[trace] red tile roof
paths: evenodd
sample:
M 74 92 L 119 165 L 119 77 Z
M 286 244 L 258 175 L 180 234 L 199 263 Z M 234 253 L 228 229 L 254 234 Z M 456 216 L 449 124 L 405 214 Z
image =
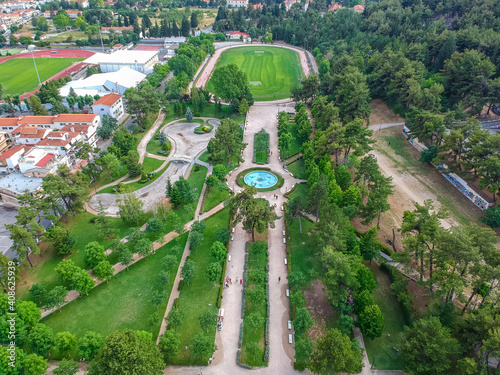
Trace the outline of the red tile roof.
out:
M 116 94 L 109 94 L 102 97 L 93 104 L 92 103 L 92 107 L 98 105 L 102 105 L 110 107 L 111 106 L 121 98 L 123 96 Z
M 18 123 L 19 125 L 26 124 L 52 124 L 53 122 L 54 116 L 21 116 L 17 119 L 19 119 Z
M 50 139 L 47 138 L 43 139 L 35 144 L 38 146 L 53 146 L 62 147 L 67 145 L 70 143 L 70 139 L 65 140 L 59 139 Z
M 60 114 L 54 118 L 54 122 L 83 122 L 87 123 L 89 122 L 93 122 L 97 115 L 95 114 Z
M 364 7 L 361 5 L 355 5 L 353 8 L 354 10 L 363 12 L 364 11 Z
M 20 120 L 16 117 L 4 117 L 0 118 L 0 126 L 17 126 L 18 124 L 18 120 Z
M 66 125 L 59 130 L 62 132 L 67 132 L 71 133 L 75 132 L 76 133 L 80 133 L 87 134 L 89 131 L 90 126 L 88 125 Z
M 342 8 L 341 7 L 339 4 L 335 3 L 336 4 L 332 4 L 329 8 L 328 10 L 330 11 L 334 11 Z
M 55 155 L 53 154 L 48 154 L 44 156 L 39 162 L 35 164 L 35 166 L 40 167 L 42 167 L 46 165 L 51 159 L 55 157 Z
M 0 160 L 6 159 L 12 156 L 16 153 L 20 151 L 23 153 L 25 152 L 25 145 L 18 144 L 13 146 L 4 152 L 0 154 Z
M 38 138 L 43 139 L 48 129 L 38 128 L 37 128 L 38 130 L 34 133 L 24 133 L 24 132 L 19 135 L 19 138 Z M 26 128 L 30 128 L 32 127 L 28 127 Z
M 249 34 L 242 32 L 236 31 L 234 32 L 230 32 L 230 35 L 241 35 L 249 37 Z
M 133 26 L 124 26 L 120 27 L 102 27 L 101 29 L 105 31 L 108 30 L 112 29 L 116 31 L 120 31 L 127 30 L 131 31 L 133 30 Z

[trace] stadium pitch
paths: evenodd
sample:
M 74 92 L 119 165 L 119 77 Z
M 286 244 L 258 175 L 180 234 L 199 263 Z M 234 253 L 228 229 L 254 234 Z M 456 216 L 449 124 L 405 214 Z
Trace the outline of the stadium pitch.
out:
M 18 95 L 35 90 L 38 86 L 38 81 L 32 58 L 27 59 L 11 59 L 0 64 L 0 83 L 3 87 L 4 95 Z M 36 58 L 36 62 L 41 82 L 45 81 L 69 66 L 75 62 L 84 60 L 80 58 Z
M 298 53 L 292 50 L 278 47 L 256 46 L 246 47 L 231 48 L 223 52 L 216 64 L 215 68 L 228 64 L 236 64 L 240 69 L 246 73 L 250 84 L 250 89 L 255 101 L 269 101 L 290 98 L 290 87 L 295 83 L 302 79 L 303 75 Z M 212 88 L 209 80 L 207 87 L 209 90 Z

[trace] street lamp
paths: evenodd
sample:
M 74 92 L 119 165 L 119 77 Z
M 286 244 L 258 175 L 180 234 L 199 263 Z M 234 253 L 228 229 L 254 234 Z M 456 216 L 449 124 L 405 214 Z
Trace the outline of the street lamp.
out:
M 31 52 L 35 68 L 39 83 L 39 87 L 41 87 L 41 82 L 38 71 L 36 63 L 34 57 L 34 53 L 36 46 L 34 45 L 29 45 L 28 48 L 29 51 Z

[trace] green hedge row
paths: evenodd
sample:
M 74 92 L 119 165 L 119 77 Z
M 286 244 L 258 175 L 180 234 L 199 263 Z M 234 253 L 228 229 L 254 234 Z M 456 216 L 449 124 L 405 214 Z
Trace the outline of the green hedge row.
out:
M 244 321 L 242 321 L 240 325 L 240 332 L 239 336 L 238 347 L 241 348 L 242 344 L 244 328 Z
M 245 312 L 246 292 L 247 278 L 248 258 L 248 249 L 249 245 L 247 240 L 245 247 L 245 252 L 246 250 L 245 257 L 244 269 L 243 278 L 242 303 L 241 316 L 242 320 L 245 316 Z M 241 330 L 241 340 L 243 335 L 243 330 Z M 243 327 L 243 323 L 242 326 L 240 327 Z
M 263 164 L 265 163 L 257 162 L 257 152 L 261 151 L 265 151 L 266 153 L 266 160 L 265 164 L 269 162 L 269 141 L 270 137 L 268 133 L 263 130 L 265 129 L 261 129 L 260 131 L 254 134 L 253 157 L 253 162 L 259 164 Z M 261 150 L 256 147 L 259 140 L 260 138 L 264 143 L 264 149 Z
M 266 362 L 268 362 L 269 358 L 269 318 L 266 319 L 265 334 L 265 348 L 263 360 Z M 269 303 L 268 305 L 268 310 L 269 308 Z M 269 317 L 269 314 L 268 315 Z
M 243 368 L 248 369 L 252 369 L 254 368 L 246 364 L 242 363 L 241 362 L 241 350 L 238 350 L 237 352 L 236 361 L 237 365 Z

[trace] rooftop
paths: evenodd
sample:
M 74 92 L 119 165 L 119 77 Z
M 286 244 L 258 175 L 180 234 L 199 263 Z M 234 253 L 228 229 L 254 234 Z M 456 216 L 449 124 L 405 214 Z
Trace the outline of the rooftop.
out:
M 22 193 L 26 190 L 32 192 L 37 190 L 42 184 L 43 180 L 42 178 L 28 177 L 18 173 L 12 173 L 5 177 L 0 179 L 0 188 L 6 189 L 18 193 Z
M 4 152 L 0 154 L 0 160 L 2 160 L 10 157 L 14 155 L 16 152 L 23 151 L 25 147 L 25 145 L 19 144 L 13 146 Z
M 90 57 L 85 60 L 84 63 L 89 64 L 115 63 L 120 64 L 131 64 L 135 63 L 140 64 L 144 64 L 156 55 L 158 55 L 158 51 L 149 51 L 123 50 L 119 50 L 115 52 L 110 54 L 97 53 Z
M 108 107 L 112 105 L 119 100 L 122 96 L 117 94 L 109 94 L 102 97 L 91 106 L 101 105 L 108 106 Z

